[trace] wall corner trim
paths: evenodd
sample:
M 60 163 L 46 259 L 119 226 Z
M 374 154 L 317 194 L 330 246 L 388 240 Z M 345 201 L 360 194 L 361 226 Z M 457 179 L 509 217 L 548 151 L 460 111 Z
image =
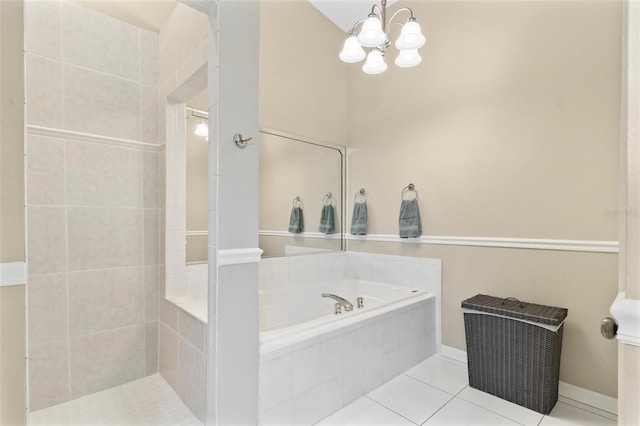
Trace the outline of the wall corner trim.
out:
M 241 249 L 221 249 L 217 250 L 217 261 L 220 266 L 241 264 L 256 263 L 260 261 L 263 250 L 256 248 L 245 248 Z
M 558 390 L 559 396 L 559 401 L 565 402 L 575 405 L 575 403 L 584 404 L 579 407 L 589 411 L 610 418 L 610 415 L 617 415 L 617 399 L 609 396 L 591 391 L 587 389 L 576 386 L 560 381 Z M 442 345 L 440 356 L 452 359 L 467 364 L 467 353 L 462 350 L 448 346 Z
M 0 263 L 0 287 L 9 286 L 21 285 L 26 283 L 26 262 L 10 262 L 8 263 Z
M 640 300 L 630 299 L 626 298 L 626 292 L 622 291 L 618 295 L 610 308 L 610 312 L 616 320 L 618 324 L 618 328 L 616 337 L 620 343 L 636 346 L 640 346 Z

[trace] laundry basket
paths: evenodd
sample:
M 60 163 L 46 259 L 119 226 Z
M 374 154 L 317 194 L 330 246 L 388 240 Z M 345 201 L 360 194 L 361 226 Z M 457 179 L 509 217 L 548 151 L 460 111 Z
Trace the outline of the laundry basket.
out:
M 466 335 L 469 383 L 472 387 L 544 414 L 548 414 L 557 402 L 561 348 L 563 332 L 563 322 L 567 315 L 567 309 L 521 302 L 513 298 L 501 298 L 479 294 L 462 302 Z

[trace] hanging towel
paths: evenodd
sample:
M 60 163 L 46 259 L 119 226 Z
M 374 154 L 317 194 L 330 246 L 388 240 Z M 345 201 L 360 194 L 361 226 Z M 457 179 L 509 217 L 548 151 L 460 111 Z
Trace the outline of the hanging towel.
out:
M 327 234 L 333 233 L 335 229 L 335 223 L 333 207 L 330 203 L 329 205 L 323 205 L 322 207 L 320 223 L 319 228 L 319 232 Z
M 422 229 L 417 198 L 411 200 L 403 200 L 401 206 L 399 218 L 399 235 L 401 238 L 416 237 L 420 237 Z
M 297 234 L 303 232 L 303 219 L 302 208 L 299 206 L 294 206 L 291 211 L 289 227 L 289 232 Z
M 356 235 L 366 235 L 367 231 L 367 206 L 366 202 L 355 202 L 354 207 L 352 218 L 351 227 L 351 234 Z

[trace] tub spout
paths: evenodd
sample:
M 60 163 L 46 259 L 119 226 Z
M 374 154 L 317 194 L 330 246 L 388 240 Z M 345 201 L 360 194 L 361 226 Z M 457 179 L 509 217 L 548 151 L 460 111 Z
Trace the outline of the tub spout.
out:
M 343 307 L 345 311 L 349 311 L 353 310 L 353 306 L 350 302 L 343 298 L 334 294 L 324 293 L 322 293 L 322 297 L 326 297 L 334 299 L 337 302 Z

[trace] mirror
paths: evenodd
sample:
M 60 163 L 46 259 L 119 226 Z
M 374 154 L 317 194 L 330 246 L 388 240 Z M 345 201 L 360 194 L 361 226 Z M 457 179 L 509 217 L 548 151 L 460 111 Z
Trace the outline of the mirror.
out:
M 261 129 L 260 134 L 260 207 L 259 226 L 260 232 L 259 245 L 263 252 L 262 257 L 273 257 L 344 250 L 344 175 L 345 151 L 343 147 L 269 129 Z M 301 233 L 290 232 L 291 216 L 295 200 L 295 206 L 301 205 L 303 225 Z M 333 232 L 328 231 L 333 221 Z M 331 222 L 331 209 L 333 218 Z
M 208 93 L 206 89 L 187 102 L 186 111 L 186 171 L 186 243 L 185 260 L 187 264 L 208 262 L 208 159 L 208 138 L 207 119 Z

